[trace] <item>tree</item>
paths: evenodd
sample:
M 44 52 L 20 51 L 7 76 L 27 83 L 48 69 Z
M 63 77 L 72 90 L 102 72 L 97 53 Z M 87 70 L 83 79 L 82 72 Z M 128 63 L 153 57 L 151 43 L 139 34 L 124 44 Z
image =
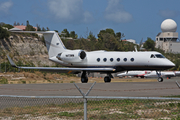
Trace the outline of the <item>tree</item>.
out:
M 66 29 L 65 29 L 61 32 L 66 34 L 65 35 L 64 37 L 70 37 L 69 31 Z
M 51 30 L 47 27 L 46 31 L 50 31 Z
M 92 41 L 96 41 L 96 38 L 94 34 L 93 36 L 93 34 L 90 30 L 88 38 L 89 39 Z
M 121 32 L 117 32 L 116 35 L 113 29 L 107 28 L 109 29 L 103 30 L 101 30 L 98 35 L 98 40 L 103 40 L 102 37 L 103 34 L 107 34 L 108 32 L 109 35 L 113 35 L 115 37 L 120 40 L 123 36 L 124 38 L 124 34 L 121 34 Z
M 16 21 L 14 22 L 14 26 L 17 26 Z
M 29 24 L 29 21 L 26 22 L 26 26 L 25 30 L 28 31 L 36 31 L 36 30 L 33 26 Z
M 8 38 L 9 36 L 9 32 L 5 29 L 3 29 L 0 25 L 0 39 Z
M 46 31 L 47 30 L 43 27 L 42 26 L 42 31 Z
M 103 34 L 107 34 L 107 32 L 110 36 L 111 35 L 115 36 L 114 30 L 109 28 L 105 30 L 101 30 L 98 35 L 98 40 L 102 40 L 100 41 L 104 40 L 102 38 Z
M 77 39 L 78 35 L 74 33 L 76 32 L 75 31 L 71 31 L 70 33 L 70 37 L 74 38 L 72 39 Z
M 30 25 L 28 19 L 26 22 L 26 26 Z
M 153 51 L 155 48 L 155 43 L 151 38 L 147 38 L 147 39 L 143 46 L 145 48 L 148 50 Z
M 14 28 L 13 26 L 9 24 L 4 24 L 6 25 L 2 26 L 9 29 Z
M 0 24 L 1 28 L 2 27 L 6 24 L 2 22 Z
M 117 32 L 115 36 L 116 36 L 116 38 L 120 40 L 124 37 L 126 36 L 122 33 L 121 32 Z
M 103 40 L 102 35 L 106 33 L 106 30 L 101 30 L 97 36 L 98 36 L 98 40 L 101 41 Z
M 36 24 L 37 30 L 37 31 L 41 31 L 40 25 Z
M 20 26 L 20 23 L 18 21 L 17 26 Z

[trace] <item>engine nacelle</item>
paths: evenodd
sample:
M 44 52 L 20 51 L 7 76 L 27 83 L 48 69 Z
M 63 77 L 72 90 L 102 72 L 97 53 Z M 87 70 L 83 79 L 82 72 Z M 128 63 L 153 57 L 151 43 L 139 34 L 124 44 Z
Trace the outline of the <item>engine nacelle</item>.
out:
M 86 54 L 85 51 L 81 50 L 73 50 L 71 51 L 63 52 L 58 54 L 56 57 L 57 58 L 62 61 L 73 63 L 74 62 L 81 62 L 86 58 Z

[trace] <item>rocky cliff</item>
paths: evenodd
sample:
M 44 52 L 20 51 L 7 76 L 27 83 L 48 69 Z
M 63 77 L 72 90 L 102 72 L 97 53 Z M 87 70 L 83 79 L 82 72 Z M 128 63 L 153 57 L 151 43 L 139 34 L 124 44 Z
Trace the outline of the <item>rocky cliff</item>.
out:
M 36 66 L 52 66 L 56 65 L 52 62 L 48 60 L 48 53 L 45 45 L 43 42 L 43 38 L 39 37 L 36 35 L 27 34 L 19 33 L 11 33 L 9 39 L 0 39 L 0 63 L 4 62 L 6 58 L 6 54 L 9 54 L 12 59 L 16 62 L 20 61 L 24 64 L 32 64 L 32 63 Z

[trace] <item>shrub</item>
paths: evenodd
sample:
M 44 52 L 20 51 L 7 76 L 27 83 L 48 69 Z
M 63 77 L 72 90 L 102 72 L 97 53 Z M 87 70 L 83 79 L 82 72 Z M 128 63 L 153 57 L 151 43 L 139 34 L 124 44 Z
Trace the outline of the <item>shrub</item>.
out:
M 7 30 L 2 28 L 1 26 L 0 28 L 0 39 L 8 38 L 9 36 L 9 32 Z
M 7 79 L 3 77 L 3 78 L 0 79 L 0 84 L 8 84 L 8 80 Z

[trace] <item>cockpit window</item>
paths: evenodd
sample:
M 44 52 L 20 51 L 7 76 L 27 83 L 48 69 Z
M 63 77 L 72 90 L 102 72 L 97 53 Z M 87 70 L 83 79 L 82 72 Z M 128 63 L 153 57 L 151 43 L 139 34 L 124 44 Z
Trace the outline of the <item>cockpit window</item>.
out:
M 153 54 L 149 57 L 151 58 L 155 58 L 155 56 Z
M 156 54 L 154 55 L 158 58 L 166 58 L 161 54 Z

